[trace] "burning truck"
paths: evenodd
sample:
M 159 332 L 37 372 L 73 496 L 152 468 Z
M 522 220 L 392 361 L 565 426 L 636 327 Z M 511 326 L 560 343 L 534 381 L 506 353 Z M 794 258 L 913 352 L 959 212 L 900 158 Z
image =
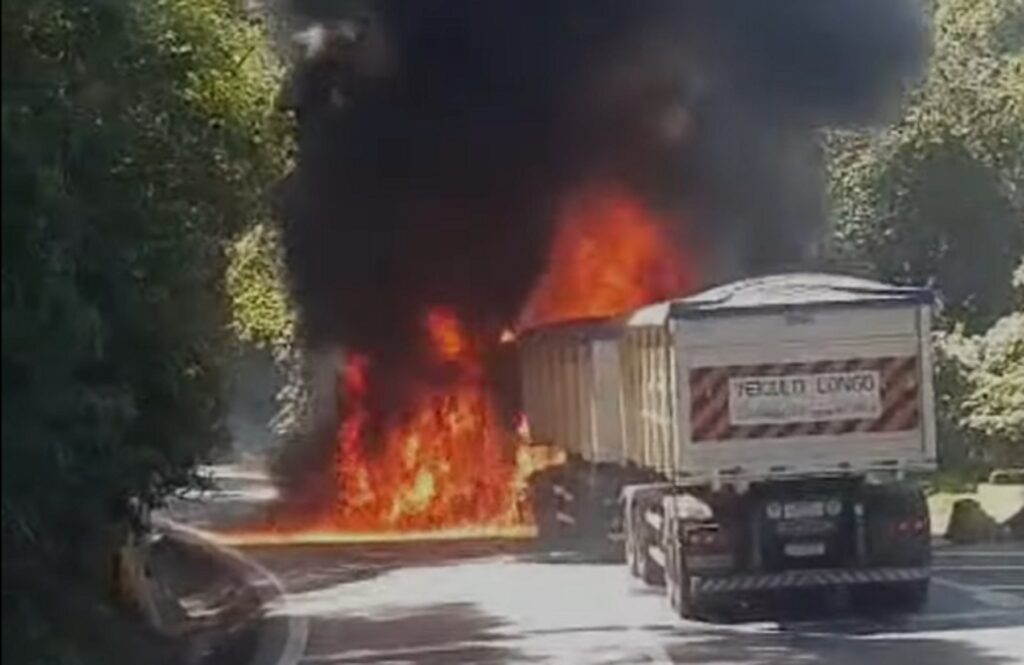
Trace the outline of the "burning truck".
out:
M 929 347 L 932 296 L 927 290 L 895 287 L 851 277 L 797 273 L 745 280 L 683 298 L 650 305 L 613 319 L 583 321 L 538 328 L 522 335 L 523 400 L 534 440 L 567 449 L 570 462 L 537 476 L 535 513 L 541 535 L 579 543 L 621 535 L 629 571 L 651 584 L 665 584 L 671 604 L 684 616 L 699 615 L 750 593 L 805 588 L 847 587 L 855 604 L 887 603 L 891 607 L 918 609 L 927 597 L 930 556 L 929 517 L 922 490 L 906 478 L 909 473 L 934 469 L 937 461 Z
M 661 362 L 676 351 L 679 303 L 708 285 L 820 262 L 831 232 L 825 207 L 820 129 L 877 122 L 920 69 L 923 38 L 918 4 L 912 0 L 648 0 L 440 0 L 436 2 L 295 0 L 281 3 L 311 22 L 284 98 L 297 117 L 297 164 L 280 191 L 284 260 L 305 346 L 320 349 L 344 352 L 324 404 L 335 405 L 280 483 L 302 496 L 271 528 L 276 532 L 343 538 L 519 536 L 556 531 L 569 511 L 547 509 L 574 496 L 576 506 L 600 506 L 583 519 L 604 530 L 606 505 L 623 484 L 677 482 L 679 473 L 707 472 L 732 445 L 692 441 L 682 414 L 690 366 Z M 559 361 L 531 359 L 542 338 L 557 346 L 566 362 L 585 363 L 587 345 L 595 344 L 598 376 L 564 380 L 566 391 L 597 385 L 608 406 L 594 411 L 595 422 L 579 420 L 583 402 L 553 415 L 551 404 L 568 404 L 558 392 L 537 402 L 537 372 L 561 372 Z M 527 445 L 517 430 L 517 408 L 503 394 L 515 375 L 494 369 L 517 335 L 525 350 L 526 411 L 533 434 L 569 450 Z M 629 322 L 657 302 L 672 302 L 662 322 L 641 326 Z M 631 406 L 634 373 L 662 368 L 656 383 L 643 379 L 639 411 Z M 783 437 L 758 437 L 734 450 L 771 453 Z M 601 433 L 623 430 L 618 443 L 584 442 L 578 427 Z M 568 332 L 580 318 L 591 319 L 599 333 Z M 787 355 L 781 343 L 764 347 L 770 362 Z M 764 404 L 753 379 L 744 404 Z M 818 375 L 813 368 L 790 372 L 812 385 Z M 586 481 L 553 482 L 578 467 Z M 581 499 L 596 478 L 611 487 Z M 654 402 L 653 386 L 681 392 Z M 661 489 L 636 495 L 661 506 Z

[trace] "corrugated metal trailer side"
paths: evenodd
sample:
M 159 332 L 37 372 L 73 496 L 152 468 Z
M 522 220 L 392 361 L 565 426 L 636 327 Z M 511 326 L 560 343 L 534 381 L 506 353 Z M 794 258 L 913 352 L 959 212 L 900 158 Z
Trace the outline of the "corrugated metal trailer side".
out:
M 623 367 L 628 459 L 676 479 L 729 475 L 758 478 L 805 473 L 851 472 L 891 468 L 929 468 L 935 465 L 934 406 L 932 400 L 930 341 L 931 302 L 923 290 L 902 289 L 835 276 L 795 275 L 748 281 L 732 291 L 659 304 L 637 311 L 628 322 L 623 344 Z M 871 390 L 861 395 L 813 394 L 819 382 L 859 381 L 871 382 Z M 806 395 L 770 395 L 774 384 L 806 387 Z
M 629 327 L 623 334 L 621 344 L 625 442 L 625 459 L 642 467 L 661 473 L 667 473 L 677 466 L 678 432 L 676 425 L 676 374 L 673 370 L 676 353 L 666 326 L 644 325 Z
M 551 443 L 592 462 L 621 462 L 623 446 L 621 388 L 618 336 L 621 330 L 616 324 L 587 322 L 554 326 L 527 332 L 521 338 L 523 402 L 533 440 L 538 443 Z

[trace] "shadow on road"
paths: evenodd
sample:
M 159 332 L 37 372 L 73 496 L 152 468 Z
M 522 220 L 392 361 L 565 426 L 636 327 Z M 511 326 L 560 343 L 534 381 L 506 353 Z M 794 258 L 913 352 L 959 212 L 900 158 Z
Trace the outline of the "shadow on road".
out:
M 802 665 L 881 665 L 915 663 L 931 665 L 1007 665 L 1020 662 L 1015 658 L 991 654 L 984 649 L 960 639 L 910 637 L 899 635 L 876 639 L 867 639 L 837 635 L 813 637 L 778 634 L 760 634 L 712 633 L 695 638 L 676 642 L 668 640 L 665 645 L 666 656 L 674 663 L 742 663 L 746 665 L 765 665 L 783 663 L 798 663 Z
M 474 603 L 454 602 L 381 611 L 368 615 L 352 612 L 343 617 L 314 620 L 311 625 L 313 638 L 307 645 L 307 655 L 303 662 L 324 664 L 393 662 L 414 665 L 440 665 L 452 663 L 471 663 L 488 664 L 532 662 L 525 655 L 509 644 L 508 636 L 499 630 L 507 622 L 482 612 Z
M 303 664 L 386 663 L 425 665 L 449 663 L 716 663 L 824 665 L 1008 665 L 1022 660 L 1005 655 L 1020 651 L 1024 637 L 1024 613 L 1001 612 L 975 605 L 965 609 L 969 596 L 944 594 L 921 615 L 856 615 L 830 597 L 805 593 L 778 604 L 752 607 L 729 623 L 687 622 L 672 616 L 662 591 L 628 578 L 621 565 L 607 565 L 600 553 L 564 553 L 521 542 L 460 542 L 323 545 L 248 548 L 247 552 L 280 576 L 289 590 L 289 605 L 280 611 L 309 619 L 310 636 Z

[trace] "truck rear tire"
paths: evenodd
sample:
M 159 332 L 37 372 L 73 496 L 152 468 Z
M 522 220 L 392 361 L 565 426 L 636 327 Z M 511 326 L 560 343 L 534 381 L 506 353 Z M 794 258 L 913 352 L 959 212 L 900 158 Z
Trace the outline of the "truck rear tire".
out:
M 667 566 L 672 567 L 671 571 L 665 570 L 665 581 L 669 602 L 674 611 L 683 619 L 690 620 L 715 620 L 728 617 L 728 605 L 721 599 L 715 600 L 695 594 L 691 587 L 691 580 L 685 564 L 684 555 L 678 544 L 676 550 L 667 560 Z
M 627 533 L 624 546 L 627 566 L 632 577 L 641 578 L 641 571 L 639 561 L 639 556 L 634 538 Z
M 850 588 L 850 602 L 857 611 L 869 613 L 889 612 L 910 613 L 919 611 L 926 605 L 929 594 L 929 580 L 918 580 L 910 582 L 860 585 Z
M 691 619 L 696 618 L 697 612 L 690 590 L 689 576 L 681 557 L 681 553 L 677 544 L 674 552 L 668 559 L 668 565 L 672 567 L 672 571 L 666 571 L 666 588 L 670 606 L 682 619 Z
M 681 580 L 674 580 L 671 576 L 667 576 L 666 581 L 667 593 L 671 607 L 681 618 L 688 619 L 693 617 L 693 611 L 686 589 L 684 585 L 688 583 L 685 579 Z
M 638 552 L 640 575 L 642 581 L 651 586 L 661 586 L 665 584 L 666 577 L 664 569 L 655 562 L 650 555 L 646 547 L 640 547 Z
M 532 500 L 538 532 L 538 538 L 542 544 L 550 546 L 558 541 L 560 528 L 557 518 L 557 510 L 553 488 L 553 484 L 550 477 L 543 476 L 532 479 Z

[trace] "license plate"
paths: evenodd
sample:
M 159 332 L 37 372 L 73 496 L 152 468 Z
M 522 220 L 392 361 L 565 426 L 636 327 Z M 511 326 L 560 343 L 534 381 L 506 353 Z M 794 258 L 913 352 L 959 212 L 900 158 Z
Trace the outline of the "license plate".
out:
M 825 554 L 825 542 L 798 542 L 785 544 L 784 551 L 787 556 L 796 557 L 808 557 L 821 556 Z
M 798 501 L 784 503 L 783 514 L 784 519 L 820 518 L 824 516 L 825 510 L 824 502 L 820 501 Z

